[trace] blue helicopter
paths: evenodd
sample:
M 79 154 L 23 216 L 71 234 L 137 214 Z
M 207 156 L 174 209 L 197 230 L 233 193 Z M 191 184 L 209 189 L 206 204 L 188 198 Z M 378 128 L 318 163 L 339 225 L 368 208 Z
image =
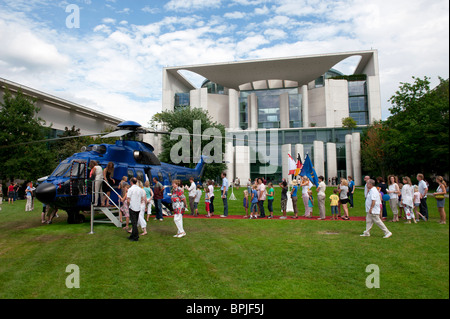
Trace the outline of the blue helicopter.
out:
M 49 177 L 43 178 L 35 190 L 36 198 L 47 205 L 59 209 L 65 210 L 68 214 L 68 223 L 80 223 L 84 221 L 84 216 L 79 212 L 90 210 L 93 201 L 92 190 L 92 182 L 89 178 L 89 164 L 93 159 L 104 169 L 110 161 L 115 164 L 113 177 L 115 181 L 114 185 L 118 185 L 123 176 L 127 176 L 129 180 L 135 176 L 143 182 L 149 179 L 151 186 L 154 176 L 164 187 L 164 196 L 161 202 L 171 210 L 170 186 L 173 179 L 179 179 L 186 183 L 191 176 L 196 181 L 200 181 L 205 169 L 205 160 L 202 156 L 199 162 L 194 169 L 160 162 L 154 153 L 153 145 L 136 140 L 137 134 L 150 132 L 143 129 L 139 123 L 132 121 L 126 121 L 116 125 L 119 129 L 102 137 L 123 137 L 114 144 L 92 144 L 83 148 L 82 152 L 74 154 L 60 163 Z M 115 192 L 111 192 L 111 201 L 118 204 L 118 198 Z M 169 134 L 166 132 L 154 132 L 160 134 Z

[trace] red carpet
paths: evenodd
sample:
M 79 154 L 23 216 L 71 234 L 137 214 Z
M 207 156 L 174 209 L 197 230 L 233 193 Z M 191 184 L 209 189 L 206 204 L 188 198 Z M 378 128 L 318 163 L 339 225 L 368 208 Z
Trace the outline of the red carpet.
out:
M 223 220 L 230 219 L 250 219 L 248 218 L 243 218 L 243 215 L 228 215 L 228 217 L 224 218 L 220 217 L 220 214 L 218 214 L 208 218 L 205 214 L 201 214 L 198 216 L 193 216 L 188 213 L 186 213 L 182 216 L 185 218 L 200 219 L 225 219 Z M 311 218 L 300 216 L 296 219 L 295 219 L 291 216 L 288 215 L 287 219 L 285 220 L 313 220 L 318 221 L 318 216 L 314 216 Z M 350 216 L 350 221 L 365 221 L 367 217 L 363 216 L 356 216 L 354 217 Z M 275 215 L 273 219 L 274 220 L 279 220 L 280 215 Z M 333 221 L 330 216 L 326 216 L 326 221 Z M 266 217 L 264 218 L 259 218 L 256 220 L 271 220 Z M 342 221 L 347 221 L 340 218 L 337 220 Z M 163 216 L 166 217 L 173 217 L 171 216 Z

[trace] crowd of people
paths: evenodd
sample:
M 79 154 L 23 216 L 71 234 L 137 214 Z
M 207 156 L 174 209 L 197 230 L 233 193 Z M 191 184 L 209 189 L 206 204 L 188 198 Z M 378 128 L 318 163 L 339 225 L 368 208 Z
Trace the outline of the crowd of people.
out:
M 376 224 L 384 231 L 386 239 L 392 235 L 384 224 L 387 219 L 387 202 L 393 215 L 391 222 L 399 222 L 401 218 L 406 219 L 406 223 L 417 223 L 420 219 L 428 221 L 427 197 L 429 193 L 429 185 L 425 180 L 423 174 L 417 174 L 418 185 L 412 185 L 410 177 L 405 176 L 400 179 L 394 175 L 389 175 L 386 183 L 381 176 L 375 180 L 366 175 L 364 188 L 366 219 L 366 229 L 361 236 L 369 236 L 372 225 Z M 164 187 L 155 176 L 150 187 L 150 181 L 143 182 L 134 177 L 128 182 L 128 177 L 124 175 L 118 186 L 120 204 L 119 218 L 121 223 L 125 219 L 125 230 L 130 233 L 129 239 L 136 242 L 139 237 L 138 227 L 142 228 L 141 236 L 147 234 L 147 223 L 152 212 L 152 206 L 155 207 L 155 220 L 163 221 L 162 201 L 164 194 Z M 285 178 L 278 185 L 281 190 L 280 198 L 281 214 L 278 219 L 287 219 L 287 208 L 291 204 L 294 219 L 299 218 L 299 206 L 303 206 L 304 217 L 313 218 L 314 197 L 317 196 L 318 220 L 324 220 L 326 216 L 326 186 L 324 176 L 318 176 L 319 184 L 315 187 L 307 176 L 298 176 L 291 181 L 289 186 Z M 190 178 L 189 185 L 183 186 L 180 180 L 172 180 L 171 196 L 173 213 L 177 231 L 174 237 L 180 238 L 186 235 L 183 225 L 183 213 L 188 209 L 193 216 L 199 216 L 199 207 L 201 198 L 204 192 L 206 217 L 211 217 L 215 215 L 214 194 L 214 181 L 208 180 L 201 185 Z M 276 196 L 273 183 L 257 177 L 253 182 L 249 179 L 243 194 L 243 218 L 254 219 L 263 218 L 274 219 L 273 203 Z M 353 195 L 356 187 L 351 175 L 346 178 L 341 178 L 337 187 L 333 187 L 333 193 L 328 198 L 331 220 L 350 220 L 349 209 L 354 207 Z M 110 186 L 115 185 L 113 175 L 115 166 L 111 163 L 104 169 L 94 161 L 90 161 L 90 176 L 93 181 L 93 185 L 95 197 L 94 202 L 96 206 L 100 198 L 100 206 L 109 206 Z M 441 224 L 446 224 L 445 195 L 448 191 L 448 187 L 442 176 L 436 176 L 438 188 L 432 195 L 436 198 Z M 228 218 L 228 191 L 230 186 L 226 172 L 222 172 L 220 191 L 223 207 L 221 218 Z M 27 202 L 25 211 L 34 210 L 33 199 L 34 186 L 30 181 L 25 189 Z M 8 200 L 13 203 L 16 186 L 12 182 L 8 189 Z M 44 203 L 41 222 L 47 222 L 44 217 L 47 208 Z M 236 177 L 235 186 L 238 190 L 241 182 Z M 185 189 L 188 193 L 188 201 L 184 194 Z M 55 216 L 56 210 L 49 215 Z M 301 203 L 297 202 L 301 195 Z M 267 214 L 265 205 L 267 199 Z

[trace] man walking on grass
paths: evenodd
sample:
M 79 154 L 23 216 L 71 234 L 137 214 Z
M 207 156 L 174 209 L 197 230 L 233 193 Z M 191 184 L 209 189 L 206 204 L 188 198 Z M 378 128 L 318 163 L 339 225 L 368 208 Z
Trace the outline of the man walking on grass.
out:
M 380 214 L 381 208 L 380 210 L 381 201 L 380 194 L 377 190 L 375 186 L 375 182 L 373 179 L 369 179 L 366 185 L 368 190 L 365 203 L 366 213 L 367 213 L 366 218 L 366 230 L 359 236 L 366 237 L 370 236 L 370 231 L 374 223 L 384 232 L 384 238 L 388 238 L 392 236 L 392 233 L 389 231 L 380 218 Z
M 139 237 L 138 228 L 137 224 L 139 215 L 142 198 L 142 193 L 141 189 L 137 184 L 137 179 L 134 177 L 130 179 L 131 185 L 127 193 L 127 198 L 129 209 L 130 219 L 132 224 L 132 228 L 131 235 L 127 238 L 132 241 L 138 241 Z

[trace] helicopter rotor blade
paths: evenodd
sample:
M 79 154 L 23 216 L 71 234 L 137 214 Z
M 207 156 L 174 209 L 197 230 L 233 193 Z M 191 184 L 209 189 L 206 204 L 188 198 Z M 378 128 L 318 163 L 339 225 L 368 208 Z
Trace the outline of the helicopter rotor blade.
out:
M 0 146 L 0 149 L 18 146 L 21 145 L 25 145 L 37 143 L 48 142 L 62 140 L 77 138 L 84 137 L 95 136 L 99 136 L 107 134 L 108 133 L 97 133 L 93 134 L 88 134 L 73 136 L 62 137 L 56 138 L 46 139 L 34 141 L 25 142 L 17 143 L 10 145 Z

